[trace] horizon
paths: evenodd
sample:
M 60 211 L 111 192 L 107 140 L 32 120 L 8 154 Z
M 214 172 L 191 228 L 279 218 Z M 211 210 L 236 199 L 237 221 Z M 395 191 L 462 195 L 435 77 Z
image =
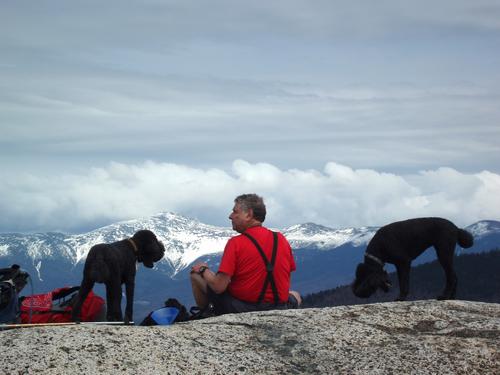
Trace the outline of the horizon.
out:
M 4 232 L 0 231 L 0 235 L 18 234 L 23 235 L 30 235 L 54 233 L 61 234 L 68 236 L 74 236 L 87 234 L 96 231 L 115 225 L 125 224 L 144 220 L 146 221 L 161 215 L 169 214 L 200 223 L 200 224 L 231 231 L 238 235 L 231 227 L 231 225 L 225 226 L 220 226 L 206 223 L 194 217 L 187 216 L 170 211 L 164 211 L 148 216 L 127 219 L 109 223 L 84 230 L 80 232 L 49 231 L 43 232 L 38 231 L 34 232 Z M 281 228 L 271 227 L 268 229 L 284 232 L 295 226 L 304 226 L 311 225 L 323 227 L 329 230 L 336 231 L 342 231 L 348 229 L 362 229 L 366 228 L 373 229 L 378 229 L 381 227 L 391 223 L 386 223 L 379 226 L 369 226 L 367 225 L 343 227 L 333 227 L 319 223 L 309 222 L 303 222 L 297 223 Z M 456 226 L 465 229 L 478 223 L 487 222 L 500 223 L 500 220 L 486 219 L 481 219 L 462 226 Z M 408 218 L 402 220 L 415 219 L 413 218 Z M 265 223 L 263 224 L 265 227 L 269 227 Z

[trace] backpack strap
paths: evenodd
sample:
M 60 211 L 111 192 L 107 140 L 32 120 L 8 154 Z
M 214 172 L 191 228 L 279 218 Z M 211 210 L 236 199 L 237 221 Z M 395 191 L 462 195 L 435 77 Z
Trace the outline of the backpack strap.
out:
M 52 300 L 63 299 L 80 289 L 80 286 L 74 286 L 72 287 L 67 287 L 59 288 L 55 290 L 52 291 Z
M 255 238 L 247 233 L 241 233 L 251 240 L 259 252 L 265 264 L 267 273 L 266 278 L 258 299 L 257 304 L 259 304 L 263 301 L 265 293 L 270 283 L 273 294 L 274 300 L 274 304 L 278 306 L 279 300 L 278 293 L 273 274 L 274 268 L 277 252 L 277 248 L 278 242 L 277 233 L 273 231 L 273 247 L 271 261 L 269 261 L 261 247 L 255 239 Z

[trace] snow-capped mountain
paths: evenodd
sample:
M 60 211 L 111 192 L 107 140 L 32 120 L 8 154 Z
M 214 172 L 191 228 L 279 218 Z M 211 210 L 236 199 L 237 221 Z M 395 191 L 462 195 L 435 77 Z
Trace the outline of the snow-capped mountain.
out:
M 140 229 L 148 229 L 154 232 L 160 240 L 164 243 L 166 251 L 164 259 L 159 263 L 159 268 L 164 270 L 171 269 L 168 273 L 172 276 L 186 268 L 198 258 L 222 253 L 225 244 L 230 237 L 236 234 L 231 228 L 208 225 L 187 217 L 172 213 L 166 212 L 149 217 L 119 222 L 83 234 L 69 235 L 54 232 L 31 234 L 0 234 L 0 257 L 13 256 L 21 252 L 35 264 L 39 261 L 52 258 L 66 259 L 73 265 L 83 261 L 91 247 L 96 244 L 114 242 L 131 236 Z M 336 229 L 312 223 L 292 225 L 282 231 L 294 249 L 332 250 L 345 245 L 355 247 L 366 246 L 378 228 L 370 227 Z M 500 234 L 500 222 L 494 221 L 480 221 L 467 227 L 477 240 L 495 233 Z
M 486 235 L 494 233 L 500 233 L 500 222 L 496 221 L 488 220 L 483 220 L 469 226 L 465 229 L 469 231 L 475 238 L 480 238 Z
M 215 269 L 228 239 L 236 234 L 231 228 L 213 226 L 172 213 L 160 213 L 154 216 L 115 223 L 87 233 L 72 235 L 58 233 L 16 234 L 0 234 L 0 268 L 7 267 L 14 263 L 20 264 L 31 276 L 37 292 L 47 291 L 66 285 L 80 285 L 84 260 L 90 248 L 95 244 L 113 242 L 130 237 L 139 229 L 148 229 L 154 232 L 166 247 L 165 257 L 151 270 L 139 266 L 136 281 L 136 291 L 135 308 L 139 315 L 144 314 L 161 305 L 167 297 L 175 297 L 187 304 L 192 303 L 191 290 L 189 282 L 189 266 L 200 257 Z M 281 230 L 288 239 L 294 250 L 298 270 L 292 276 L 292 287 L 304 293 L 308 293 L 335 287 L 352 281 L 356 264 L 362 261 L 366 246 L 378 228 L 372 227 L 335 229 L 311 223 L 306 223 L 292 226 Z M 481 252 L 500 247 L 500 221 L 480 221 L 465 228 L 473 234 L 475 242 L 473 248 L 465 250 L 458 249 L 457 252 Z M 434 251 L 428 251 L 418 258 L 416 264 L 430 261 L 436 258 Z M 104 296 L 102 285 L 96 285 L 97 292 Z
M 327 250 L 336 248 L 345 244 L 350 243 L 356 247 L 367 244 L 373 236 L 378 228 L 370 227 L 335 229 L 312 223 L 305 223 L 291 226 L 285 229 L 283 233 L 290 243 L 293 249 L 297 249 L 314 248 Z
M 468 231 L 473 235 L 474 239 L 474 246 L 470 249 L 458 249 L 456 253 L 458 255 L 462 253 L 490 251 L 489 250 L 493 249 L 500 249 L 500 221 L 484 220 L 475 223 L 465 228 Z
M 148 229 L 154 232 L 163 243 L 166 251 L 165 256 L 160 263 L 166 263 L 171 267 L 174 275 L 200 257 L 206 255 L 222 252 L 226 241 L 235 233 L 229 228 L 223 228 L 205 224 L 193 219 L 171 213 L 161 213 L 151 217 L 120 222 L 81 235 L 69 236 L 65 241 L 69 248 L 73 249 L 72 258 L 75 263 L 85 258 L 92 245 L 99 243 L 108 243 L 130 237 L 137 231 L 143 229 Z
M 15 234 L 0 234 L 0 257 L 15 254 L 23 251 L 26 256 L 36 262 L 49 258 L 65 258 L 74 265 L 84 260 L 92 246 L 99 243 L 109 243 L 130 237 L 137 231 L 141 229 L 148 229 L 154 232 L 160 240 L 164 243 L 166 251 L 164 259 L 158 263 L 158 267 L 173 276 L 187 267 L 198 258 L 222 253 L 228 239 L 236 234 L 231 228 L 208 225 L 183 216 L 167 212 L 144 218 L 118 222 L 84 234 L 70 235 L 59 233 Z M 282 231 L 295 249 L 313 248 L 327 250 L 349 243 L 355 246 L 365 245 L 375 232 L 376 228 L 360 228 L 334 229 L 310 223 L 292 226 Z

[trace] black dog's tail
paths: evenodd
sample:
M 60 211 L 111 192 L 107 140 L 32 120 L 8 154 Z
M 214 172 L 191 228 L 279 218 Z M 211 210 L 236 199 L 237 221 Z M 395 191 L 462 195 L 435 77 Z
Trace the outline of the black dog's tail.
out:
M 458 244 L 463 248 L 468 248 L 472 247 L 474 242 L 472 234 L 467 231 L 462 229 L 458 229 Z

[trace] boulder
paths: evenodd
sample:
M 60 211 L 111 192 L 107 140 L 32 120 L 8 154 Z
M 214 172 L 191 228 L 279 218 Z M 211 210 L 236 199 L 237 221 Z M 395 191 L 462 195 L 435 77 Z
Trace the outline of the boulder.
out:
M 138 326 L 110 326 L 89 324 L 12 329 L 0 332 L 0 343 L 2 350 L 0 373 L 5 374 L 225 374 L 330 374 L 339 373 L 362 374 L 500 374 L 500 304 L 460 301 L 429 301 L 397 302 L 363 305 L 235 314 L 167 326 L 142 327 Z

